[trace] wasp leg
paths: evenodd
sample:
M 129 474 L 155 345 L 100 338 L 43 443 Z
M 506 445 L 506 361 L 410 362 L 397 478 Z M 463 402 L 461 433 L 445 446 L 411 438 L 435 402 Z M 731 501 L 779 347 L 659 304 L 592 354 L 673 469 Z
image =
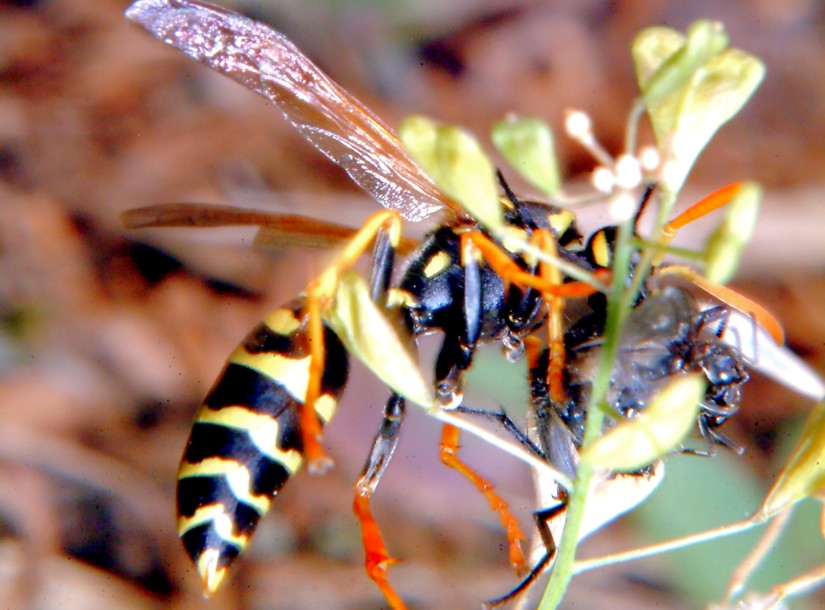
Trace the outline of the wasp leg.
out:
M 659 268 L 658 276 L 674 275 L 684 278 L 694 284 L 720 301 L 755 319 L 758 324 L 769 333 L 776 343 L 780 345 L 784 344 L 784 332 L 777 318 L 764 307 L 746 296 L 726 286 L 705 280 L 698 272 L 691 268 L 680 265 L 670 265 Z
M 742 187 L 742 183 L 736 182 L 721 188 L 691 206 L 675 218 L 664 225 L 661 237 L 658 243 L 661 248 L 667 247 L 678 231 L 685 226 L 726 205 L 732 201 Z M 653 267 L 659 267 L 664 259 L 665 252 L 663 248 L 652 260 Z
M 372 447 L 359 479 L 355 484 L 356 491 L 353 503 L 353 510 L 360 523 L 365 554 L 365 568 L 368 575 L 380 589 L 393 610 L 402 610 L 407 607 L 389 583 L 387 575 L 388 569 L 397 560 L 389 555 L 378 525 L 371 513 L 370 500 L 391 459 L 397 445 L 400 429 L 405 413 L 405 401 L 400 395 L 392 394 L 384 407 L 382 423 L 373 441 Z M 391 279 L 396 249 L 388 232 L 382 230 L 375 238 L 369 282 L 371 297 L 378 304 L 385 305 Z
M 456 315 L 455 323 L 444 329 L 444 339 L 435 363 L 435 384 L 438 401 L 442 408 L 453 409 L 461 403 L 463 392 L 463 372 L 470 368 L 477 344 L 481 334 L 483 320 L 481 271 L 478 259 L 474 256 L 462 256 L 463 282 L 461 288 L 463 296 L 460 318 Z
M 505 280 L 513 283 L 523 288 L 532 288 L 538 290 L 546 299 L 553 296 L 572 297 L 587 297 L 597 292 L 598 288 L 583 282 L 570 282 L 557 285 L 529 271 L 522 269 L 514 261 L 511 255 L 482 233 L 475 231 L 469 231 L 461 235 L 462 250 L 466 251 L 468 241 L 477 248 L 489 266 Z M 609 271 L 604 269 L 598 269 L 594 274 L 597 279 L 603 280 L 609 277 Z
M 370 501 L 379 481 L 386 469 L 397 445 L 400 428 L 405 412 L 405 400 L 397 394 L 393 394 L 385 405 L 382 423 L 374 439 L 373 444 L 360 478 L 356 483 L 353 510 L 360 523 L 365 554 L 365 564 L 366 572 L 382 592 L 393 610 L 402 610 L 406 608 L 405 604 L 389 583 L 387 575 L 388 567 L 398 560 L 390 556 L 386 548 L 380 529 L 371 512 Z
M 373 242 L 383 243 L 385 234 L 392 250 L 397 247 L 400 239 L 401 219 L 397 212 L 386 210 L 372 215 L 354 237 L 335 261 L 315 280 L 308 285 L 306 291 L 307 334 L 310 346 L 310 359 L 308 380 L 304 406 L 301 410 L 301 431 L 304 449 L 310 472 L 323 473 L 332 465 L 332 461 L 325 453 L 320 443 L 321 435 L 321 427 L 314 406 L 320 394 L 324 366 L 323 315 L 325 309 L 331 305 L 340 278 L 367 250 Z M 378 284 L 388 282 L 382 277 L 378 277 Z
M 546 551 L 535 565 L 516 587 L 501 597 L 485 601 L 483 607 L 489 609 L 497 608 L 515 599 L 527 591 L 536 581 L 551 565 L 558 547 L 548 524 L 567 510 L 567 505 L 563 503 L 556 506 L 538 511 L 534 514 L 538 531 Z
M 462 251 L 465 267 L 474 257 L 474 249 L 478 251 L 489 266 L 507 282 L 511 282 L 525 289 L 533 289 L 539 292 L 548 303 L 550 308 L 548 329 L 551 354 L 548 380 L 552 396 L 560 402 L 564 399 L 563 376 L 565 353 L 564 343 L 563 312 L 565 298 L 584 298 L 592 295 L 597 291 L 595 287 L 582 282 L 573 282 L 563 283 L 559 269 L 553 265 L 543 262 L 539 264 L 539 273 L 523 269 L 512 259 L 511 255 L 480 232 L 468 232 L 462 235 Z M 554 257 L 557 253 L 554 234 L 546 230 L 538 229 L 531 234 L 530 243 Z M 598 276 L 606 275 L 609 271 L 599 269 Z
M 564 325 L 563 321 L 564 299 L 561 294 L 553 294 L 548 297 L 549 310 L 548 321 L 548 336 L 549 354 L 547 378 L 551 401 L 557 404 L 564 404 L 567 399 L 567 394 L 564 388 L 563 377 L 565 367 L 566 355 L 564 340 Z M 537 230 L 531 237 L 531 241 L 543 251 L 553 255 L 557 255 L 557 249 L 554 236 L 549 231 Z M 558 268 L 543 262 L 539 265 L 539 276 L 553 286 L 558 287 L 562 286 L 562 277 Z
M 665 254 L 664 247 L 668 245 L 679 229 L 692 222 L 728 204 L 735 198 L 742 186 L 742 183 L 734 183 L 722 188 L 696 203 L 664 226 L 662 238 L 658 241 L 662 251 L 652 260 L 652 265 L 659 268 L 659 273 L 681 275 L 723 302 L 745 313 L 752 315 L 774 338 L 781 345 L 784 341 L 784 333 L 777 319 L 764 308 L 746 297 L 729 288 L 705 280 L 692 269 L 679 265 L 660 266 Z
M 736 196 L 742 185 L 741 183 L 737 182 L 721 188 L 691 206 L 678 216 L 666 224 L 664 228 L 664 233 L 667 238 L 672 238 L 679 229 L 692 222 L 730 203 Z
M 508 504 L 495 492 L 492 484 L 486 479 L 480 476 L 458 457 L 460 429 L 448 424 L 443 426 L 440 453 L 441 461 L 447 466 L 456 470 L 466 478 L 485 496 L 491 507 L 497 514 L 506 532 L 509 543 L 509 552 L 511 564 L 520 575 L 526 570 L 526 561 L 520 543 L 526 539 L 516 517 L 509 511 Z
M 527 290 L 536 290 L 547 300 L 557 296 L 586 297 L 597 291 L 590 285 L 578 282 L 562 284 L 557 269 L 549 265 L 559 279 L 553 281 L 522 268 L 512 259 L 512 255 L 478 231 L 471 231 L 461 235 L 462 265 L 464 272 L 462 319 L 451 332 L 446 334 L 436 364 L 436 388 L 442 408 L 455 408 L 461 401 L 461 387 L 463 372 L 470 367 L 483 322 L 481 273 L 480 262 L 485 261 L 493 271 L 503 278 L 505 282 L 511 282 Z M 513 353 L 520 352 L 521 337 L 509 337 L 515 344 L 509 349 Z M 538 230 L 536 240 L 554 240 L 550 232 Z M 555 254 L 555 249 L 547 251 Z M 563 349 L 560 338 L 558 344 Z

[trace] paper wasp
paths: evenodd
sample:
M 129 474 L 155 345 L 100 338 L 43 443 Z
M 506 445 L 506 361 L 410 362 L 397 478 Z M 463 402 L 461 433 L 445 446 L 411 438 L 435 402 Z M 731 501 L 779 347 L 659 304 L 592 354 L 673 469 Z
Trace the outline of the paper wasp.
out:
M 443 194 L 403 149 L 399 140 L 375 115 L 325 75 L 279 32 L 229 11 L 192 0 L 139 0 L 127 10 L 126 16 L 165 42 L 271 100 L 312 145 L 342 168 L 387 210 L 372 215 L 358 231 L 307 218 L 185 205 L 160 206 L 129 211 L 123 218 L 128 227 L 191 225 L 257 224 L 267 227 L 290 225 L 292 232 L 329 241 L 347 241 L 342 253 L 296 300 L 270 314 L 236 349 L 199 410 L 178 474 L 179 532 L 209 594 L 215 591 L 277 493 L 306 458 L 312 471 L 322 471 L 331 463 L 320 446 L 321 426 L 331 418 L 347 380 L 347 352 L 356 353 L 393 389 L 357 488 L 354 509 L 361 524 L 368 572 L 394 609 L 405 605 L 386 580 L 390 559 L 368 503 L 395 449 L 408 398 L 435 412 L 461 404 L 463 378 L 478 344 L 500 342 L 510 359 L 520 356 L 524 339 L 546 322 L 549 301 L 566 296 L 586 296 L 595 290 L 589 286 L 550 279 L 537 262 L 497 242 L 458 204 Z M 576 237 L 571 214 L 546 205 L 518 200 L 505 186 L 504 221 L 527 242 L 566 254 L 565 245 Z M 458 429 L 447 425 L 442 438 L 442 461 L 468 477 L 486 495 L 507 530 L 513 565 L 524 568 L 519 525 L 490 485 L 457 458 Z M 399 379 L 419 377 L 403 343 L 434 331 L 445 337 L 435 364 L 435 390 L 409 390 Z M 399 281 L 392 283 L 396 254 L 409 249 L 401 237 L 401 219 L 419 221 L 443 209 L 449 216 L 412 251 Z M 364 356 L 360 346 L 395 332 L 402 329 L 391 352 Z M 373 248 L 369 287 L 352 275 L 351 265 Z

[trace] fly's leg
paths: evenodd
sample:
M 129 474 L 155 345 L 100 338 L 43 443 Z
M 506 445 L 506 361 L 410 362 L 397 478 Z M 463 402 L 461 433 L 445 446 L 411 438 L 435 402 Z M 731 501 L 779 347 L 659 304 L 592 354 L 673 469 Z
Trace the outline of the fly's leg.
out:
M 483 605 L 484 609 L 492 609 L 500 607 L 514 600 L 527 591 L 552 564 L 556 554 L 557 546 L 549 525 L 554 520 L 563 515 L 567 508 L 566 502 L 556 506 L 536 512 L 535 515 L 537 527 L 540 534 L 545 551 L 541 558 L 519 584 L 506 594 L 498 598 L 485 601 Z

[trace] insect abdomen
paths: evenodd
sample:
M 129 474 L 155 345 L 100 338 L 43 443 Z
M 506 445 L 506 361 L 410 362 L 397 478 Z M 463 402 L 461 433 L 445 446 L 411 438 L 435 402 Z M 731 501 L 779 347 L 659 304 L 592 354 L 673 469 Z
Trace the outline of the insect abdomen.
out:
M 309 348 L 302 300 L 296 300 L 272 313 L 253 330 L 229 358 L 225 368 L 200 407 L 178 472 L 178 532 L 203 581 L 207 595 L 216 590 L 228 567 L 245 547 L 257 524 L 281 488 L 303 463 L 303 444 L 300 426 L 300 415 L 309 376 Z M 322 425 L 331 418 L 347 379 L 348 363 L 346 351 L 340 341 L 329 329 L 324 329 L 325 360 L 320 397 L 314 405 Z

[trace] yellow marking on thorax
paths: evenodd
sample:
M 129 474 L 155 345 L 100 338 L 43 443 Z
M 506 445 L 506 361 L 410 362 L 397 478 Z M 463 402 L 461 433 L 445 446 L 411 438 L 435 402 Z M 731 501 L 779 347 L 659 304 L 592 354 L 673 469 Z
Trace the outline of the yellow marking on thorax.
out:
M 293 475 L 300 467 L 303 461 L 302 455 L 295 449 L 283 450 L 278 447 L 278 437 L 280 433 L 280 423 L 271 416 L 254 412 L 243 406 L 224 407 L 220 409 L 212 409 L 204 405 L 197 414 L 196 422 L 212 423 L 228 427 L 247 431 L 256 447 L 265 455 L 284 466 Z
M 426 278 L 431 278 L 436 276 L 446 270 L 451 265 L 452 260 L 449 254 L 443 251 L 439 251 L 431 257 L 424 268 L 423 273 Z
M 269 314 L 264 318 L 263 323 L 271 330 L 277 334 L 285 336 L 289 335 L 299 328 L 301 324 L 301 319 L 295 316 L 295 312 L 290 309 L 283 308 L 279 308 Z
M 253 494 L 252 476 L 246 466 L 232 459 L 227 459 L 212 457 L 196 463 L 182 462 L 178 471 L 178 479 L 195 476 L 225 477 L 228 486 L 237 500 L 252 507 L 261 515 L 265 514 L 271 506 L 272 498 L 265 494 Z
M 561 236 L 571 225 L 575 218 L 574 214 L 568 210 L 564 209 L 548 213 L 548 219 L 549 225 L 558 236 Z
M 270 352 L 264 352 L 253 354 L 247 351 L 243 346 L 239 346 L 229 358 L 229 362 L 242 365 L 252 369 L 266 377 L 281 384 L 297 401 L 304 403 L 308 386 L 310 355 L 303 358 L 290 358 Z

